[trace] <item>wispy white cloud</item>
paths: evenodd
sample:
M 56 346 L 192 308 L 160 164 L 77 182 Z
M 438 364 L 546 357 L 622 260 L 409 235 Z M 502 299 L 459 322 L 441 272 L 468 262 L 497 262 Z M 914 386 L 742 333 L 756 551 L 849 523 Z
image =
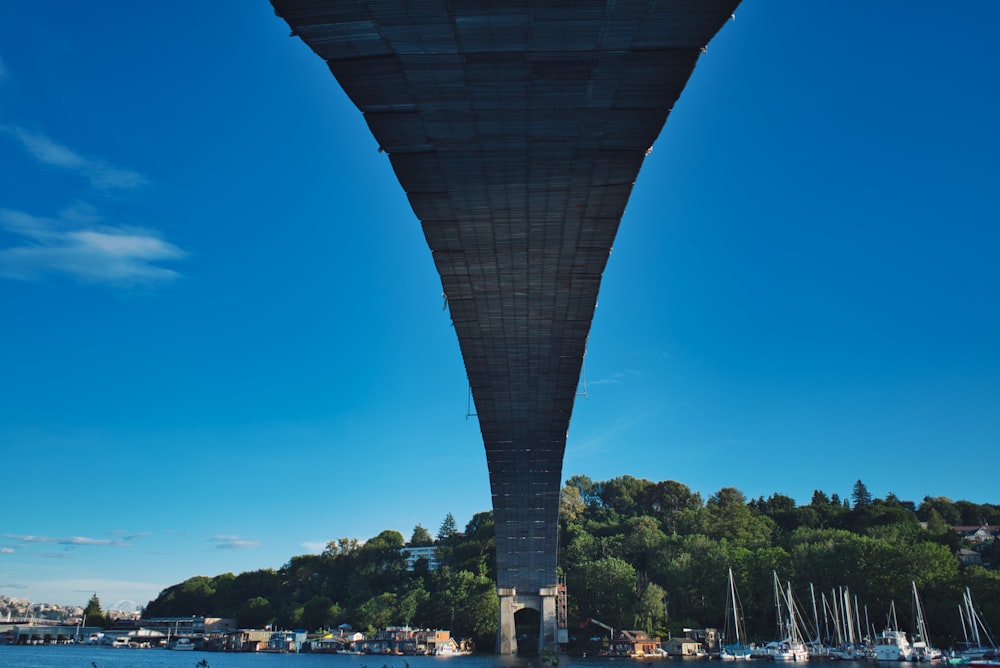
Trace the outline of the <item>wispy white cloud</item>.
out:
M 127 286 L 160 284 L 178 277 L 177 271 L 156 265 L 158 262 L 181 259 L 187 255 L 182 249 L 161 239 L 155 232 L 141 228 L 101 225 L 96 210 L 86 205 L 78 205 L 64 210 L 55 218 L 38 217 L 19 211 L 0 209 L 0 228 L 23 238 L 22 245 L 0 249 L 0 276 L 20 280 L 38 280 L 52 274 L 69 276 L 85 282 Z
M 608 376 L 595 380 L 588 379 L 587 385 L 592 386 L 612 384 L 620 384 L 640 378 L 642 374 L 638 371 L 634 370 L 626 370 L 622 371 L 617 371 L 612 373 Z
M 42 543 L 55 544 L 67 546 L 132 546 L 133 539 L 143 534 L 112 538 L 95 538 L 83 536 L 75 536 L 63 537 L 28 535 L 3 534 L 2 537 L 11 540 L 19 541 L 23 544 Z
M 260 543 L 256 541 L 243 539 L 235 535 L 219 535 L 211 538 L 210 540 L 216 543 L 216 549 L 223 549 L 234 550 L 243 549 L 251 549 L 259 547 Z
M 0 209 L 0 228 L 22 238 L 21 244 L 0 249 L 0 277 L 33 281 L 53 275 L 63 275 L 85 282 L 127 287 L 140 286 L 146 287 L 170 281 L 180 276 L 177 271 L 160 266 L 161 262 L 180 259 L 187 255 L 182 249 L 162 239 L 158 233 L 147 228 L 104 224 L 96 209 L 86 204 L 76 204 L 63 210 L 53 219 L 10 209 Z M 136 171 L 112 165 L 102 160 L 85 156 L 41 133 L 10 125 L 0 125 L 0 133 L 13 137 L 37 163 L 74 173 L 88 180 L 94 190 L 104 192 L 135 189 L 148 183 L 146 177 Z
M 15 554 L 16 552 L 13 548 L 7 547 L 0 547 L 0 554 Z
M 135 171 L 114 166 L 100 160 L 86 157 L 40 133 L 34 132 L 18 127 L 8 128 L 26 150 L 37 162 L 74 172 L 88 179 L 92 187 L 100 191 L 131 189 L 145 185 L 147 181 L 146 177 Z
M 17 540 L 23 543 L 48 542 L 54 542 L 54 539 L 39 536 L 27 535 L 3 534 L 3 537 L 8 539 Z
M 125 541 L 109 539 L 98 539 L 81 536 L 75 536 L 59 539 L 57 542 L 62 545 L 94 545 L 98 546 L 117 545 L 125 544 Z
M 152 535 L 152 532 L 148 531 L 138 532 L 130 532 L 122 530 L 116 530 L 109 532 L 112 535 L 119 536 L 122 540 L 131 541 L 140 538 Z
M 325 550 L 327 543 L 319 541 L 320 542 L 308 542 L 308 541 L 301 544 L 301 546 L 305 549 L 311 554 L 321 554 Z

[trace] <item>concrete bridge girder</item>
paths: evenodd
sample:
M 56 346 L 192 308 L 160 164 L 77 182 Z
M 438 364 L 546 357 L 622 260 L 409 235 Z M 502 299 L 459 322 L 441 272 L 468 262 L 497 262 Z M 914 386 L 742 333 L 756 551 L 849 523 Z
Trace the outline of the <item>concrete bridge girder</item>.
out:
M 513 614 L 527 606 L 541 612 L 540 642 L 546 647 L 559 641 L 550 628 L 548 585 L 556 580 L 557 520 L 563 452 L 601 279 L 623 214 L 640 168 L 708 42 L 732 15 L 741 0 L 619 0 L 613 3 L 560 0 L 502 3 L 493 1 L 400 0 L 271 0 L 277 14 L 326 64 L 366 120 L 382 152 L 386 153 L 420 223 L 441 279 L 471 387 L 489 466 L 497 536 L 497 577 L 501 606 L 499 649 L 512 654 Z

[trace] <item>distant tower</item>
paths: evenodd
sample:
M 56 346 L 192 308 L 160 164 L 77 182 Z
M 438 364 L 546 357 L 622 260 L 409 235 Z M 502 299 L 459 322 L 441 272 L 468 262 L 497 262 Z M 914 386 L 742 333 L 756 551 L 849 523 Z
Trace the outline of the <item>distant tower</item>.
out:
M 417 0 L 271 0 L 279 16 L 326 63 L 354 104 L 361 110 L 380 148 L 387 154 L 421 224 L 439 272 L 472 389 L 487 456 L 495 518 L 500 615 L 497 650 L 505 655 L 517 651 L 514 617 L 527 608 L 539 613 L 538 650 L 565 641 L 565 593 L 556 576 L 557 534 L 562 462 L 570 419 L 602 275 L 636 175 L 706 45 L 734 11 L 740 0 L 535 0 L 528 2 Z

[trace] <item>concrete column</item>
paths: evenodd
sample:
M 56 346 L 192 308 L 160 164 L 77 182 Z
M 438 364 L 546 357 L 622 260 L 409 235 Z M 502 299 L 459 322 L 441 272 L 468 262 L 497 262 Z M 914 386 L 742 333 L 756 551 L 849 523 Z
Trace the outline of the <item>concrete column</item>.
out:
M 557 588 L 542 588 L 538 594 L 519 594 L 513 589 L 498 589 L 499 603 L 499 619 L 496 652 L 501 655 L 509 655 L 516 654 L 518 647 L 516 634 L 515 615 L 518 611 L 528 608 L 539 612 L 540 626 L 538 633 L 538 645 L 537 650 L 539 654 L 546 649 L 556 650 L 560 641 L 558 631 L 557 608 Z
M 539 593 L 540 626 L 538 651 L 540 655 L 545 648 L 556 650 L 558 641 L 557 634 L 557 616 L 556 611 L 557 591 L 555 587 L 541 589 Z
M 496 652 L 500 655 L 511 655 L 516 654 L 517 644 L 514 614 L 517 609 L 515 605 L 516 591 L 512 589 L 498 589 L 499 603 L 499 619 Z

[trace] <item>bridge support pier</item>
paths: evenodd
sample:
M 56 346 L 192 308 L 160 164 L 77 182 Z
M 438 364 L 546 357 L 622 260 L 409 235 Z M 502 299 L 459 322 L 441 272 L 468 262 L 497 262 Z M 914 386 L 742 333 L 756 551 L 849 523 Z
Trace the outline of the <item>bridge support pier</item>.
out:
M 537 594 L 520 594 L 514 589 L 498 589 L 499 603 L 499 619 L 496 652 L 501 655 L 517 654 L 518 646 L 515 619 L 516 612 L 525 609 L 532 609 L 539 613 L 538 645 L 536 650 L 539 654 L 546 649 L 557 651 L 560 644 L 568 641 L 566 628 L 560 628 L 558 609 L 561 592 L 557 585 L 540 589 Z

